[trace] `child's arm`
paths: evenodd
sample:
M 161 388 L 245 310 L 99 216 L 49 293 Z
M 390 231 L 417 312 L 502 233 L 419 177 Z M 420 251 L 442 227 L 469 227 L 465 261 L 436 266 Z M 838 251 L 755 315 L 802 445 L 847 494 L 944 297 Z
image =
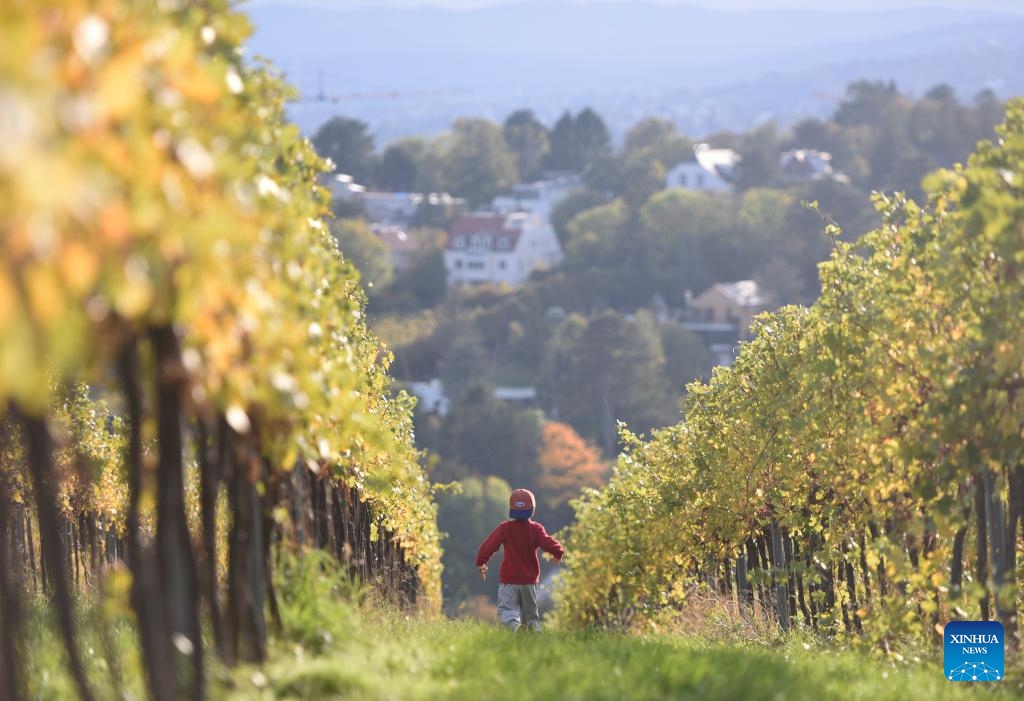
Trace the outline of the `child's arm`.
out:
M 556 562 L 560 563 L 565 552 L 564 548 L 560 542 L 552 536 L 548 534 L 542 525 L 538 523 L 537 526 L 539 530 L 537 534 L 537 538 L 538 546 L 543 550 L 553 556 Z
M 475 563 L 475 566 L 480 570 L 482 579 L 486 579 L 487 563 L 501 545 L 503 532 L 503 524 L 499 524 L 482 544 L 478 550 Z

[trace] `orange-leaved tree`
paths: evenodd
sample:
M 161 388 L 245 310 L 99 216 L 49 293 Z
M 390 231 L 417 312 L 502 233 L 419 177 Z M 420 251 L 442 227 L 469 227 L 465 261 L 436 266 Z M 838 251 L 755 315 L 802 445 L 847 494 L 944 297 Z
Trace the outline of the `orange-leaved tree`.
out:
M 578 497 L 584 488 L 597 488 L 605 484 L 608 473 L 608 465 L 601 460 L 599 450 L 587 442 L 568 424 L 557 422 L 545 422 L 543 429 L 543 442 L 538 457 L 538 468 L 537 485 L 541 493 L 539 497 L 548 515 L 544 521 L 552 528 L 568 524 L 572 516 L 570 501 Z

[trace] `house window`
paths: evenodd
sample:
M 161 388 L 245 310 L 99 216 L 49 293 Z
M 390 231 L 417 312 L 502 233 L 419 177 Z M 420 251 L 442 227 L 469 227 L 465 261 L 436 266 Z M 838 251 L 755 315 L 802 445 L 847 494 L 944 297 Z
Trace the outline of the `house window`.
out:
M 466 244 L 466 238 L 463 236 L 457 236 L 454 240 L 454 244 L 455 248 L 460 249 L 465 248 Z
M 499 239 L 498 240 L 498 250 L 509 250 L 510 246 L 510 240 L 504 237 Z
M 498 265 L 499 269 L 504 270 L 506 267 L 506 261 L 502 260 L 498 262 Z
M 470 246 L 472 250 L 481 251 L 490 249 L 491 245 L 491 235 L 485 232 L 478 232 L 472 236 Z
M 698 174 L 696 178 L 697 182 L 697 187 L 703 187 L 704 185 L 704 175 L 702 174 Z
M 681 173 L 683 174 L 680 174 L 678 179 L 679 183 L 680 186 L 685 187 L 688 185 L 687 179 L 688 181 L 687 176 L 685 173 Z
M 461 259 L 459 259 L 455 261 L 455 267 L 456 269 L 460 269 L 463 267 L 463 263 Z

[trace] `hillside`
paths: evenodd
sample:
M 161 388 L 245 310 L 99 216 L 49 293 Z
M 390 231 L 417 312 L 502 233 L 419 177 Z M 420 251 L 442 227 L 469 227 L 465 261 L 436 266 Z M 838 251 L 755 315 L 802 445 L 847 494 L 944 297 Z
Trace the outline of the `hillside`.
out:
M 947 82 L 967 97 L 988 86 L 1005 96 L 1023 90 L 1024 16 L 992 12 L 936 9 L 923 12 L 906 10 L 835 13 L 806 11 L 730 12 L 675 5 L 534 3 L 456 11 L 439 8 L 338 10 L 267 5 L 251 9 L 256 32 L 250 44 L 252 52 L 271 57 L 307 98 L 290 113 L 307 132 L 335 113 L 345 113 L 374 123 L 383 142 L 408 134 L 441 132 L 456 116 L 481 116 L 500 120 L 511 110 L 526 106 L 549 120 L 566 108 L 589 104 L 605 114 L 614 133 L 621 133 L 641 113 L 673 117 L 686 132 L 700 134 L 722 129 L 744 129 L 767 116 L 786 122 L 805 115 L 822 115 L 834 107 L 836 87 L 855 77 L 896 80 L 904 88 L 918 93 L 939 82 Z M 780 89 L 748 95 L 746 86 L 766 76 Z M 311 102 L 322 91 L 336 102 Z
M 261 667 L 245 666 L 231 672 L 216 666 L 210 698 L 244 701 L 279 699 L 401 699 L 405 701 L 461 700 L 570 701 L 685 699 L 742 701 L 766 699 L 797 701 L 904 701 L 911 698 L 956 700 L 982 698 L 992 700 L 1018 698 L 1023 685 L 1018 674 L 999 684 L 954 684 L 944 679 L 940 660 L 884 662 L 863 651 L 840 650 L 809 638 L 792 637 L 773 646 L 747 641 L 665 634 L 639 637 L 609 631 L 569 632 L 551 630 L 536 634 L 511 634 L 497 625 L 463 620 L 429 621 L 404 618 L 395 614 L 356 614 L 333 599 L 318 606 L 306 600 L 306 616 L 289 608 L 285 621 L 303 620 L 306 627 L 276 641 L 268 662 Z M 67 699 L 71 689 L 59 670 L 39 670 L 34 699 Z M 111 679 L 100 656 L 87 659 L 94 679 Z M 138 680 L 130 669 L 125 690 L 135 689 Z

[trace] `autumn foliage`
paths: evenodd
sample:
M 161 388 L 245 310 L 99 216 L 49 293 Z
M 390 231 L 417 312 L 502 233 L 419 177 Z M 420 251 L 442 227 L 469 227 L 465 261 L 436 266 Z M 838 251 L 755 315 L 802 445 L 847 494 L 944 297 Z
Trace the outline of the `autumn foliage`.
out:
M 0 604 L 0 698 L 34 697 L 20 642 L 27 585 L 37 579 L 50 597 L 77 692 L 84 700 L 94 698 L 77 638 L 73 586 L 95 580 L 109 567 L 124 573 L 150 694 L 156 701 L 204 697 L 207 643 L 227 664 L 266 657 L 269 625 L 280 622 L 273 578 L 275 549 L 323 548 L 341 558 L 353 575 L 431 611 L 439 605 L 439 538 L 430 490 L 413 443 L 410 396 L 390 392 L 390 354 L 369 331 L 358 274 L 327 229 L 329 194 L 318 183 L 327 166 L 284 114 L 291 91 L 268 66 L 248 60 L 242 46 L 251 28 L 226 0 L 197 3 L 139 3 L 122 0 L 45 0 L 0 4 L 0 250 Z
M 939 641 L 944 623 L 955 618 L 1000 620 L 1006 629 L 1008 647 L 1018 643 L 1020 557 L 1024 531 L 1024 249 L 1024 100 L 1011 101 L 996 142 L 982 142 L 967 164 L 927 177 L 928 201 L 921 206 L 899 193 L 875 197 L 883 225 L 848 245 L 829 224 L 834 254 L 821 267 L 821 297 L 810 307 L 791 306 L 759 317 L 731 367 L 717 367 L 709 381 L 688 385 L 684 420 L 643 440 L 625 431 L 621 438 L 627 447 L 606 490 L 587 493 L 578 505 L 560 614 L 576 624 L 649 622 L 672 617 L 689 598 L 711 589 L 746 610 L 773 611 L 781 627 L 803 626 L 892 652 L 904 641 Z
M 584 488 L 597 488 L 603 485 L 607 479 L 608 467 L 600 458 L 599 450 L 585 441 L 571 426 L 558 422 L 546 422 L 543 427 L 543 442 L 537 460 L 538 469 L 537 484 L 540 491 L 539 497 L 544 507 L 554 514 L 562 514 L 568 507 L 570 500 L 577 498 Z

